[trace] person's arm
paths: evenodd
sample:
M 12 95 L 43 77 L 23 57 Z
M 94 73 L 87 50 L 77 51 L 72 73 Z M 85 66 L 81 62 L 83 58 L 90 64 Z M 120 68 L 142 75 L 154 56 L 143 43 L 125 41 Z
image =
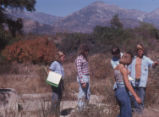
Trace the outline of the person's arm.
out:
M 152 66 L 154 69 L 158 64 L 159 66 L 159 62 L 155 61 L 154 62 Z
M 48 72 L 51 71 L 55 71 L 56 69 L 56 62 L 53 62 L 50 66 Z
M 115 69 L 117 65 L 111 60 L 110 62 L 113 69 Z
M 155 61 L 153 61 L 149 58 L 147 58 L 148 66 L 154 68 L 159 64 L 159 62 Z
M 128 79 L 128 71 L 125 67 L 124 69 L 124 65 L 121 69 L 121 72 L 123 76 L 123 78 L 125 85 L 127 88 L 132 94 L 135 98 L 138 103 L 141 103 L 141 100 L 136 93 L 130 83 Z
M 129 72 L 131 73 L 132 69 L 132 62 L 129 66 L 128 64 L 128 68 L 127 66 Z

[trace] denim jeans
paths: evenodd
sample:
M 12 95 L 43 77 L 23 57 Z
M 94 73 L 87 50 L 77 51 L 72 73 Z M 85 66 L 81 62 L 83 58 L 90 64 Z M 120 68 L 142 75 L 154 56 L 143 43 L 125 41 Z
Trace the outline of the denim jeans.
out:
M 146 88 L 142 87 L 139 87 L 140 80 L 138 80 L 135 82 L 135 86 L 134 89 L 137 94 L 141 99 L 142 103 L 140 104 L 138 104 L 134 98 L 135 97 L 131 97 L 132 102 L 132 106 L 134 109 L 133 110 L 140 113 L 142 112 L 144 108 L 144 104 L 145 94 Z
M 119 104 L 120 108 L 120 115 L 119 113 L 118 117 L 132 117 L 132 113 L 131 106 L 130 97 L 128 93 L 128 92 L 125 87 L 118 87 L 115 91 L 115 95 Z
M 87 87 L 83 88 L 81 83 L 79 82 L 78 81 L 79 87 L 78 101 L 78 109 L 79 111 L 83 111 L 83 110 L 87 105 L 89 101 L 90 97 L 90 88 L 89 75 L 87 78 L 89 79 L 87 81 L 89 82 L 86 82 L 86 86 Z
M 60 103 L 61 101 L 64 88 L 64 85 L 63 80 L 61 80 L 59 86 L 57 87 L 51 86 L 52 90 L 52 112 L 56 117 L 60 117 Z

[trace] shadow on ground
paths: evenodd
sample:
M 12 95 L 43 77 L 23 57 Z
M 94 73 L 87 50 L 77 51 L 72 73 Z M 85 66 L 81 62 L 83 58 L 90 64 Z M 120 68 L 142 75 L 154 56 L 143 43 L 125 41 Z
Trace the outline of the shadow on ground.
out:
M 70 114 L 73 109 L 74 108 L 67 108 L 69 109 L 65 109 L 61 111 L 61 115 L 65 116 Z

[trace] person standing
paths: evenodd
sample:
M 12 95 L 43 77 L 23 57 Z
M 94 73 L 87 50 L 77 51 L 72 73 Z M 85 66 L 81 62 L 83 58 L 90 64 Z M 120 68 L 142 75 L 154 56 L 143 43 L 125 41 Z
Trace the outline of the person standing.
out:
M 51 64 L 49 68 L 49 70 L 57 73 L 63 76 L 62 77 L 62 78 L 58 86 L 58 87 L 51 86 L 53 94 L 52 92 L 52 104 L 53 114 L 57 117 L 61 116 L 60 115 L 60 103 L 61 101 L 64 88 L 64 81 L 63 83 L 64 76 L 64 72 L 63 63 L 65 59 L 65 56 L 63 52 L 59 51 L 58 51 L 55 57 L 56 60 L 53 62 Z
M 113 47 L 111 51 L 112 56 L 111 63 L 113 69 L 117 68 L 116 67 L 119 63 L 120 58 L 124 55 L 123 54 L 122 51 L 121 53 L 119 47 Z
M 137 104 L 135 100 L 133 100 L 133 105 L 135 109 L 135 111 L 140 112 L 144 109 L 144 103 L 146 88 L 148 79 L 148 75 L 149 67 L 154 67 L 159 64 L 159 63 L 155 61 L 155 62 L 153 61 L 148 57 L 144 55 L 144 48 L 142 44 L 137 44 L 136 49 L 136 54 L 137 54 L 135 58 L 133 60 L 130 66 L 129 65 L 130 75 L 133 79 L 132 84 L 136 92 L 139 96 L 141 98 L 142 102 L 141 104 Z
M 121 53 L 119 47 L 113 47 L 111 51 L 112 57 L 111 61 L 110 62 L 113 69 L 114 70 L 117 66 L 119 63 L 120 59 L 123 55 L 122 51 Z M 114 83 L 113 88 L 114 91 L 117 87 L 116 83 Z
M 115 90 L 115 95 L 117 100 L 120 107 L 120 115 L 119 113 L 118 117 L 132 117 L 131 103 L 129 93 L 130 91 L 131 93 L 135 98 L 135 100 L 139 103 L 141 103 L 141 100 L 135 92 L 132 86 L 131 85 L 130 81 L 128 79 L 128 74 L 129 74 L 128 70 L 126 66 L 130 64 L 132 60 L 132 54 L 129 52 L 125 53 L 124 54 L 120 60 L 120 62 L 114 70 L 114 74 L 117 87 Z
M 82 44 L 82 46 L 81 44 L 78 50 L 78 55 L 75 61 L 77 72 L 77 81 L 79 85 L 78 101 L 78 109 L 79 111 L 83 111 L 84 109 L 87 105 L 89 101 L 90 97 L 90 74 L 88 64 L 88 55 L 89 49 L 87 45 L 86 44 Z

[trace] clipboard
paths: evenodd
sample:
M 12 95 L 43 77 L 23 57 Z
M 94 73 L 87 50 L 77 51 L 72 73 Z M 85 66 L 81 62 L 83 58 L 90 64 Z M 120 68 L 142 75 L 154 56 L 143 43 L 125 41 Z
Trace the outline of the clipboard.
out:
M 49 85 L 53 86 L 58 87 L 61 79 L 62 77 L 62 75 L 58 73 L 51 71 L 49 71 L 46 81 Z

